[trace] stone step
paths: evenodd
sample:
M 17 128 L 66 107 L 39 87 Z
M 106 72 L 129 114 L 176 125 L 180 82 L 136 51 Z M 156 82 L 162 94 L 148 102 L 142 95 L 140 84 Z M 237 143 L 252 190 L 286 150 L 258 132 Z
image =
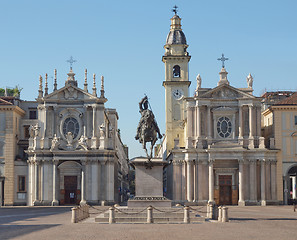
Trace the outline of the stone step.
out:
M 115 218 L 115 223 L 147 223 L 147 218 L 145 217 L 117 217 L 119 218 Z M 154 217 L 154 223 L 183 223 L 184 219 L 183 217 Z M 206 221 L 206 218 L 201 217 L 199 218 L 191 218 L 190 221 L 192 223 L 201 223 Z M 95 222 L 100 223 L 108 223 L 109 221 L 109 219 L 104 217 L 96 217 L 95 220 Z

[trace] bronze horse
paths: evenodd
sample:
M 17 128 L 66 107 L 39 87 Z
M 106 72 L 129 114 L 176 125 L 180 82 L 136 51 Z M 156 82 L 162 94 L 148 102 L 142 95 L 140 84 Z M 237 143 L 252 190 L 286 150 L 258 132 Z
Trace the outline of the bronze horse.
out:
M 162 138 L 159 128 L 155 120 L 155 119 L 154 115 L 152 111 L 148 109 L 148 99 L 146 95 L 140 102 L 139 105 L 141 116 L 141 118 L 138 125 L 137 132 L 135 139 L 139 141 L 142 145 L 144 149 L 149 161 L 152 157 L 153 151 L 153 147 L 158 139 L 158 138 Z M 147 141 L 151 143 L 150 150 L 150 155 L 147 150 L 146 145 Z

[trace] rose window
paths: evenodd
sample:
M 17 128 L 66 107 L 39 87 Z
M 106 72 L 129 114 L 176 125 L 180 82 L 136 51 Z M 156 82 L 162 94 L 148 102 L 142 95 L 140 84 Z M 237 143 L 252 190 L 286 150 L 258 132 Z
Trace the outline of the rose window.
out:
M 79 132 L 79 125 L 78 121 L 74 118 L 72 117 L 70 117 L 66 119 L 65 120 L 63 124 L 63 133 L 65 137 L 67 137 L 67 133 L 70 132 L 74 135 L 73 136 L 74 140 L 77 136 Z
M 232 129 L 232 124 L 229 118 L 227 117 L 221 117 L 218 119 L 217 126 L 217 131 L 220 137 L 225 138 L 229 137 L 231 135 Z

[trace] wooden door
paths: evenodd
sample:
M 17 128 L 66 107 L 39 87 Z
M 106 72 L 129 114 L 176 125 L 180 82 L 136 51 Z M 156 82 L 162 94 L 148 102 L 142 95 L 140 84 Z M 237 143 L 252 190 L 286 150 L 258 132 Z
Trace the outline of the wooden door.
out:
M 222 205 L 231 205 L 232 203 L 232 175 L 220 175 L 219 178 L 219 204 Z
M 65 194 L 64 198 L 65 200 L 65 204 L 76 204 L 77 200 L 77 176 L 64 176 L 64 186 Z

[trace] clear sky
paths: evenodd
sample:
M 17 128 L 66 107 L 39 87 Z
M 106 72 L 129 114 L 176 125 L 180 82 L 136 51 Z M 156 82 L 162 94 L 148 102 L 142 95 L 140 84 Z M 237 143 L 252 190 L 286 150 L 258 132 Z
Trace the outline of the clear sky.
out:
M 63 87 L 69 70 L 69 65 L 66 61 L 72 55 L 77 61 L 73 66 L 79 86 L 83 89 L 84 69 L 88 68 L 89 91 L 91 91 L 93 73 L 97 73 L 97 88 L 100 84 L 100 74 L 105 76 L 105 93 L 108 100 L 106 107 L 116 108 L 119 114 L 119 124 L 123 142 L 129 146 L 130 158 L 144 154 L 140 144 L 134 138 L 140 115 L 138 111 L 138 103 L 145 93 L 149 96 L 151 105 L 162 133 L 165 133 L 165 93 L 162 83 L 164 79 L 164 65 L 161 60 L 164 51 L 163 47 L 170 28 L 171 9 L 176 4 L 179 8 L 179 15 L 182 19 L 182 26 L 189 46 L 188 50 L 192 58 L 189 65 L 189 74 L 191 82 L 190 95 L 192 95 L 196 86 L 196 75 L 200 73 L 202 80 L 202 87 L 215 87 L 218 81 L 221 63 L 216 60 L 223 53 L 230 59 L 226 63 L 230 84 L 235 87 L 246 87 L 246 77 L 250 72 L 254 77 L 254 93 L 257 97 L 265 91 L 278 90 L 297 90 L 297 0 L 291 0 L 251 0 L 247 1 L 229 0 L 222 1 L 214 0 L 210 1 L 184 0 L 145 1 L 137 0 L 115 1 L 68 0 L 34 1 L 30 0 L 8 1 L 0 0 L 0 87 L 12 87 L 19 85 L 22 89 L 21 98 L 25 100 L 34 100 L 37 96 L 39 75 L 49 74 L 50 93 L 52 89 L 54 68 L 58 73 L 58 87 Z

